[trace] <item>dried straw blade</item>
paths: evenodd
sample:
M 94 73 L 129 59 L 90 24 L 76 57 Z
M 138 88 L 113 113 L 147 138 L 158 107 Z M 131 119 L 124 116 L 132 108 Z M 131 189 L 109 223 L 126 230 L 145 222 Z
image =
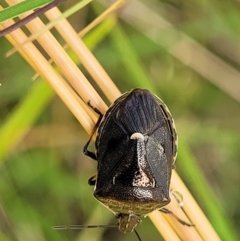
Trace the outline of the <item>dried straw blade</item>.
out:
M 67 20 L 63 20 L 57 24 L 56 23 L 56 28 L 64 39 L 73 50 L 78 57 L 80 61 L 92 77 L 99 87 L 107 97 L 109 101 L 113 102 L 121 94 L 114 83 L 106 72 L 91 52 L 80 38 L 76 32 L 72 27 Z M 45 15 L 51 20 L 57 17 L 61 16 L 61 12 L 56 8 L 54 8 Z
M 84 127 L 90 134 L 93 124 L 94 126 L 94 121 L 90 118 L 88 113 L 84 109 L 85 104 L 78 98 L 73 90 L 67 85 L 65 81 L 52 67 L 32 43 L 28 43 L 20 48 L 20 53 L 26 60 L 35 70 L 35 71 L 39 72 L 40 76 L 47 81 L 64 102 Z M 27 39 L 27 36 L 19 29 L 6 36 L 7 38 L 14 46 L 19 45 Z M 3 24 L 4 28 L 14 23 L 13 21 L 9 21 Z M 80 119 L 78 118 L 80 115 Z
M 43 34 L 37 38 L 37 40 L 41 46 L 45 49 L 48 54 L 54 61 L 65 77 L 72 85 L 74 89 L 78 92 L 86 103 L 89 101 L 89 96 L 92 96 L 91 101 L 92 105 L 98 106 L 99 110 L 104 113 L 106 111 L 107 107 L 98 94 L 90 84 L 86 78 L 67 54 L 62 47 L 54 37 L 49 31 L 48 31 Z M 37 18 L 32 21 L 26 25 L 30 32 L 34 33 L 35 32 L 41 30 L 44 26 L 43 22 L 38 18 Z M 6 1 L 10 4 L 15 4 L 17 1 L 11 0 Z M 24 14 L 24 15 L 20 17 L 25 17 L 28 15 Z

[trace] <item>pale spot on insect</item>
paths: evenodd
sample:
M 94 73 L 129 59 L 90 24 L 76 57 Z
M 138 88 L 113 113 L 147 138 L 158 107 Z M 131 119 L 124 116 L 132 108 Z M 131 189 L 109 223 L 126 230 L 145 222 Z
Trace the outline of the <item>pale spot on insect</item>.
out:
M 140 171 L 137 171 L 132 183 L 133 186 L 140 187 L 154 187 L 155 183 L 155 181 L 150 180 L 142 169 L 138 170 Z
M 160 145 L 162 144 L 158 145 L 158 151 L 160 156 L 164 153 L 164 149 L 162 145 Z
M 135 133 L 131 135 L 130 139 L 144 139 L 144 136 L 140 133 Z

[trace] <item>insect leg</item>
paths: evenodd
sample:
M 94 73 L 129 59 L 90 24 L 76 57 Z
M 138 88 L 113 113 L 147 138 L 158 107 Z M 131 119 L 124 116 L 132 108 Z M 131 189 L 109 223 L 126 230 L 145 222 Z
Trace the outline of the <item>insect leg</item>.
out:
M 177 219 L 177 221 L 184 225 L 189 226 L 187 227 L 196 226 L 194 224 L 188 223 L 181 219 L 179 217 L 169 210 L 165 208 L 161 208 L 159 211 L 163 212 L 163 213 L 172 215 L 173 217 Z
M 183 197 L 182 193 L 181 193 L 177 190 L 172 189 L 171 188 L 170 193 L 175 199 L 178 203 L 179 207 L 183 210 L 184 203 L 183 202 Z
M 90 143 L 94 134 L 99 126 L 100 123 L 102 119 L 103 115 L 99 110 L 91 105 L 89 101 L 88 103 L 89 107 L 91 107 L 98 115 L 99 113 L 99 117 L 98 120 L 95 125 L 93 129 L 89 139 L 85 145 L 83 149 L 83 153 L 87 156 L 95 160 L 97 160 L 96 155 L 95 153 L 88 150 L 89 143 Z
M 89 178 L 88 183 L 90 186 L 95 186 L 97 178 L 97 173 L 96 173 L 91 177 Z

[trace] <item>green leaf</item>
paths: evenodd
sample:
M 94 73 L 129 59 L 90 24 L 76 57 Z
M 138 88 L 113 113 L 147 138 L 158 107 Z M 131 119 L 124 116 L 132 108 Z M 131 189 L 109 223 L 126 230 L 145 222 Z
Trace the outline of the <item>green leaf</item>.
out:
M 10 6 L 0 12 L 0 22 L 2 22 L 15 17 L 19 16 L 19 15 L 28 11 L 33 10 L 42 6 L 53 1 L 53 0 L 29 0 L 18 3 L 12 6 Z

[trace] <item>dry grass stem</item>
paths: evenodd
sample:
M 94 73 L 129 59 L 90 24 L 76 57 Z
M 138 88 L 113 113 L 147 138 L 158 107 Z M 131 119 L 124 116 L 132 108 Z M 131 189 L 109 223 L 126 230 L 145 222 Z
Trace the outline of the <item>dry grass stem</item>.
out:
M 195 224 L 196 228 L 201 235 L 204 241 L 205 240 L 209 240 L 209 237 L 211 237 L 211 240 L 218 241 L 220 241 L 220 239 L 216 232 L 213 228 L 209 221 L 204 214 L 190 193 L 187 188 L 184 184 L 181 179 L 175 171 L 173 171 L 173 176 L 172 181 L 171 183 L 173 188 L 181 191 L 184 197 L 183 204 L 184 202 L 184 210 L 189 218 L 190 218 L 191 222 Z
M 20 53 L 25 59 L 35 70 L 35 71 L 39 72 L 40 76 L 47 81 L 61 98 L 75 116 L 88 132 L 91 133 L 92 127 L 94 125 L 94 121 L 90 118 L 88 113 L 85 110 L 83 106 L 86 106 L 77 96 L 74 91 L 70 88 L 63 78 L 56 72 L 32 43 L 29 43 L 21 47 Z M 7 38 L 12 45 L 21 45 L 22 42 L 26 41 L 27 37 L 20 29 L 13 32 L 9 35 L 7 35 Z M 15 22 L 9 21 L 3 24 L 4 28 L 5 27 L 9 26 Z
M 95 96 L 91 100 L 92 105 L 98 106 L 99 110 L 104 113 L 106 111 L 107 107 L 93 87 L 90 84 L 86 78 L 75 64 L 70 58 L 52 34 L 48 31 L 43 34 L 37 38 L 37 40 L 41 46 L 45 49 L 48 54 L 52 59 L 72 86 L 81 96 L 85 102 L 89 102 L 89 96 Z M 27 24 L 27 27 L 31 33 L 41 30 L 44 26 L 43 22 L 38 18 L 34 20 Z M 9 0 L 7 1 L 9 5 L 16 3 L 20 1 Z M 25 14 L 21 16 L 22 18 L 28 16 Z
M 171 215 L 166 215 L 166 218 L 170 224 L 174 229 L 181 239 L 181 240 L 190 241 L 194 240 L 195 241 L 203 241 L 202 237 L 201 237 L 197 231 L 197 226 L 195 227 L 190 227 L 183 225 L 176 219 Z M 194 223 L 190 221 L 186 215 L 183 211 L 179 206 L 178 202 L 176 201 L 174 197 L 171 197 L 171 203 L 166 206 L 166 208 L 170 210 L 178 217 L 182 220 L 189 223 Z
M 109 7 L 101 14 L 89 24 L 77 35 L 80 37 L 82 37 L 92 29 L 104 20 L 107 16 L 115 11 L 120 8 L 128 2 L 130 0 L 118 0 L 115 2 Z
M 115 85 L 106 72 L 100 64 L 96 59 L 92 53 L 86 46 L 83 41 L 79 38 L 76 32 L 72 27 L 67 20 L 64 20 L 57 24 L 56 27 L 60 34 L 72 49 L 78 57 L 83 65 L 92 77 L 99 87 L 112 103 L 116 98 L 120 96 L 121 94 Z M 61 12 L 56 8 L 54 8 L 45 15 L 51 20 L 60 16 L 61 16 Z M 108 90 L 111 89 L 111 91 Z
M 98 21 L 95 22 L 95 20 L 86 27 L 83 29 L 78 33 L 78 37 L 82 38 L 83 37 L 84 37 L 86 33 L 87 33 L 94 27 L 99 23 L 99 19 L 104 19 L 106 16 L 105 12 L 107 11 L 105 11 L 98 17 Z M 107 22 L 111 22 L 111 26 L 112 25 L 116 24 L 116 17 L 112 17 L 110 21 Z M 11 49 L 13 50 L 8 51 L 6 55 L 8 56 L 18 50 L 15 48 Z M 69 46 L 67 42 L 63 47 L 64 50 L 68 50 L 70 46 Z M 34 80 L 38 77 L 38 73 L 36 73 L 33 77 L 32 79 Z M 49 20 L 51 20 L 53 16 L 51 15 L 49 15 Z M 51 59 L 49 59 L 49 62 L 50 64 L 54 61 Z M 45 15 L 48 17 L 47 12 Z M 73 45 L 71 48 L 75 49 L 74 48 Z M 102 16 L 103 14 L 104 18 L 100 16 Z M 90 25 L 91 25 L 91 27 L 87 27 Z M 35 36 L 35 33 L 34 35 L 31 36 Z
M 92 104 L 103 113 L 107 110 L 107 106 L 85 77 L 66 53 L 51 33 L 48 30 L 36 39 L 54 61 L 67 80 L 67 83 L 53 68 L 32 43 L 26 43 L 22 47 L 21 44 L 27 41 L 27 37 L 20 29 L 7 36 L 8 40 L 15 46 L 20 46 L 19 52 L 40 75 L 44 79 L 48 82 L 80 122 L 86 131 L 90 134 L 96 120 L 95 114 L 80 100 L 79 95 L 87 103 L 90 99 Z M 165 239 L 173 241 L 177 240 L 208 240 L 215 241 L 220 240 L 203 214 L 190 194 L 182 183 L 174 173 L 172 180 L 173 187 L 181 192 L 184 197 L 185 208 L 187 215 L 196 226 L 196 230 L 194 227 L 189 228 L 180 224 L 169 215 L 165 215 L 158 212 L 154 212 L 149 215 L 157 229 L 159 230 Z M 111 102 L 117 98 L 120 94 L 119 90 L 115 86 L 115 85 L 105 72 L 89 50 L 79 38 L 67 21 L 63 20 L 57 24 L 56 28 L 78 55 L 80 60 L 98 84 L 103 92 Z M 27 28 L 33 33 L 41 30 L 44 26 L 40 19 L 36 19 L 28 24 Z M 184 220 L 188 220 L 175 201 L 172 201 L 170 208 Z M 56 8 L 47 13 L 50 20 L 57 17 L 61 14 Z M 8 0 L 8 4 L 14 4 L 18 1 Z M 8 21 L 8 24 L 12 24 L 12 21 Z M 4 24 L 5 28 L 8 25 Z
M 157 211 L 150 213 L 149 216 L 153 223 L 164 238 L 165 240 L 174 241 L 179 241 L 181 240 L 177 233 L 176 233 L 175 229 L 173 229 L 171 225 L 166 221 L 166 217 L 163 215 L 159 214 L 159 212 Z
M 83 29 L 77 34 L 79 35 L 77 36 L 82 37 L 92 29 L 104 20 L 107 16 L 121 7 L 126 4 L 129 0 L 119 0 L 115 2 L 109 7 L 101 14 Z M 69 16 L 70 15 L 65 13 L 69 11 L 68 10 L 66 12 L 62 13 L 55 18 L 52 18 L 50 22 L 43 28 L 39 31 L 29 36 L 28 40 L 21 45 L 28 43 L 26 42 L 33 42 L 37 37 L 38 36 L 42 34 L 46 31 L 49 30 L 57 25 L 57 23 L 58 23 Z M 7 56 L 9 56 L 15 53 L 18 49 L 18 47 L 15 47 L 7 53 Z M 68 45 L 65 45 L 64 48 L 65 49 L 69 47 Z M 53 17 L 53 14 L 50 14 L 50 17 Z M 92 1 L 93 0 L 89 0 L 89 1 L 87 4 Z M 46 11 L 45 15 L 48 15 Z

